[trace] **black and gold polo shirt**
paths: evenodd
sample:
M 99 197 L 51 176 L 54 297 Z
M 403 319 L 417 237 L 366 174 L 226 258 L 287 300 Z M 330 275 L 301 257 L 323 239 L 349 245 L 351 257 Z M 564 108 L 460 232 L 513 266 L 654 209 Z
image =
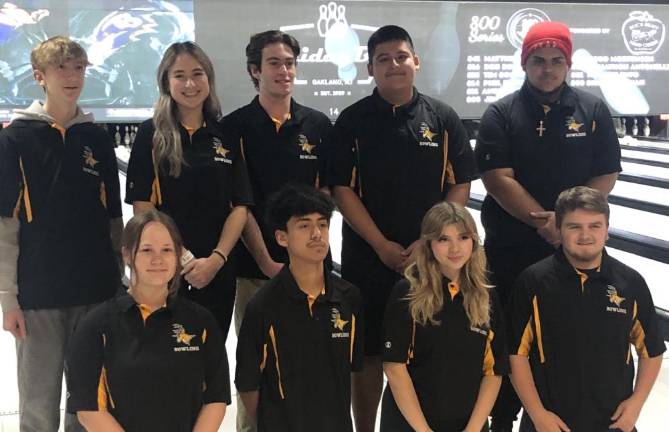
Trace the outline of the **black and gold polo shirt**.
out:
M 385 335 L 383 353 L 383 362 L 405 363 L 427 422 L 434 431 L 448 431 L 463 430 L 467 425 L 477 399 L 482 377 L 493 375 L 504 375 L 510 372 L 503 317 L 500 303 L 494 290 L 489 290 L 490 302 L 490 324 L 486 326 L 471 326 L 463 304 L 463 295 L 455 283 L 443 280 L 444 307 L 434 316 L 439 324 L 420 325 L 414 321 L 409 310 L 408 294 L 410 290 L 410 283 L 403 278 L 395 286 L 388 301 L 384 321 Z M 399 411 L 392 397 L 384 397 L 383 409 L 396 410 L 400 418 Z
M 39 118 L 38 114 L 17 119 L 0 132 L 0 216 L 17 218 L 20 222 L 18 269 L 19 303 L 22 309 L 36 309 L 59 308 L 98 303 L 112 297 L 120 285 L 120 276 L 110 237 L 110 219 L 122 217 L 117 163 L 111 138 L 102 128 L 92 123 L 92 116 L 79 113 L 76 123 L 66 128 Z
M 169 176 L 169 165 L 159 167 L 154 164 L 152 145 L 154 130 L 153 120 L 144 121 L 139 127 L 128 164 L 125 201 L 130 205 L 135 201 L 150 201 L 160 210 L 170 215 L 179 227 L 185 246 L 197 257 L 208 256 L 217 244 L 224 224 L 232 207 L 252 205 L 252 197 L 245 166 L 240 152 L 239 141 L 235 139 L 214 120 L 207 119 L 204 124 L 191 135 L 183 126 L 179 125 L 184 162 L 179 178 Z
M 602 100 L 584 91 L 565 86 L 558 102 L 550 105 L 540 105 L 526 82 L 521 89 L 488 106 L 482 118 L 475 151 L 478 167 L 481 172 L 502 168 L 512 168 L 515 180 L 546 210 L 553 210 L 559 192 L 575 186 L 585 185 L 591 178 L 621 171 L 619 143 L 609 110 Z M 525 246 L 529 243 L 545 245 L 545 241 L 536 233 L 536 229 L 522 222 L 509 214 L 488 194 L 485 199 L 481 211 L 481 217 L 486 233 L 486 244 L 498 247 Z
M 329 140 L 332 154 L 328 178 L 330 186 L 349 186 L 355 191 L 377 226 L 386 238 L 407 247 L 419 237 L 421 221 L 427 210 L 446 197 L 450 185 L 470 182 L 478 177 L 473 154 L 465 128 L 453 109 L 441 102 L 420 93 L 415 88 L 412 100 L 406 105 L 395 107 L 384 100 L 375 89 L 372 95 L 364 98 L 343 111 L 336 122 Z M 345 279 L 348 263 L 351 267 L 371 264 L 382 265 L 371 247 L 346 224 L 343 229 L 342 268 Z
M 361 370 L 363 358 L 359 291 L 355 287 L 329 273 L 325 273 L 325 292 L 312 300 L 300 289 L 286 265 L 282 271 L 262 288 L 248 304 L 238 338 L 235 384 L 239 392 L 259 391 L 258 428 L 260 432 L 272 431 L 301 432 L 353 432 L 350 411 L 350 372 Z
M 204 404 L 213 403 L 230 403 L 229 373 L 224 341 L 216 321 L 209 311 L 191 301 L 175 296 L 169 297 L 166 306 L 150 314 L 128 294 L 124 293 L 98 306 L 86 315 L 75 331 L 68 355 L 68 412 L 89 411 L 108 411 L 127 432 L 166 431 L 182 432 L 191 431 Z
M 223 124 L 237 136 L 241 143 L 241 149 L 248 171 L 255 204 L 253 211 L 264 238 L 269 253 L 276 262 L 288 263 L 288 258 L 285 248 L 280 247 L 275 241 L 274 232 L 267 227 L 265 222 L 266 198 L 288 182 L 296 182 L 314 186 L 318 188 L 328 184 L 324 181 L 325 169 L 328 153 L 325 147 L 325 139 L 332 126 L 328 117 L 319 111 L 300 105 L 292 98 L 290 105 L 290 117 L 282 124 L 271 118 L 259 103 L 259 97 L 255 96 L 251 103 L 231 113 L 222 120 Z M 252 278 L 265 278 L 245 246 L 241 242 L 238 246 L 239 258 L 239 276 Z
M 640 358 L 656 357 L 666 350 L 657 324 L 655 308 L 647 285 L 639 273 L 604 253 L 600 269 L 593 271 L 578 271 L 572 267 L 560 248 L 555 254 L 527 268 L 519 277 L 513 290 L 509 320 L 509 351 L 511 355 L 528 356 L 536 388 L 545 408 L 555 413 L 575 432 L 608 430 L 610 419 L 619 404 L 633 393 L 634 366 L 631 351 L 633 345 Z

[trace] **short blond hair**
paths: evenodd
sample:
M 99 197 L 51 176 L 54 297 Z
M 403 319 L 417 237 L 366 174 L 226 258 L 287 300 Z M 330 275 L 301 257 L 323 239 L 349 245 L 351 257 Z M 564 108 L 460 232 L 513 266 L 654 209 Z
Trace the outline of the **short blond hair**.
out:
M 87 65 L 89 64 L 87 54 L 81 45 L 67 37 L 61 36 L 54 36 L 42 42 L 31 51 L 31 63 L 34 70 L 38 70 L 43 72 L 48 65 L 56 65 L 61 64 L 69 60 L 82 60 Z

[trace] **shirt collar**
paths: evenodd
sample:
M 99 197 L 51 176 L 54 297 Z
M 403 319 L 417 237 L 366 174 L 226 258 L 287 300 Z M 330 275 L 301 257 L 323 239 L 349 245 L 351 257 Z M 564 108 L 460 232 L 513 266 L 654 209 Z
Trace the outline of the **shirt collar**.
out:
M 578 275 L 579 271 L 573 267 L 566 257 L 562 247 L 559 247 L 554 254 L 556 269 L 563 274 L 573 274 Z M 593 279 L 601 278 L 609 282 L 612 278 L 609 262 L 610 258 L 605 248 L 602 254 L 602 258 L 599 270 L 595 275 L 588 278 Z
M 409 102 L 400 106 L 395 106 L 390 103 L 381 97 L 378 91 L 378 88 L 375 88 L 372 94 L 372 99 L 377 110 L 386 115 L 397 117 L 404 116 L 413 118 L 415 116 L 415 112 L 418 105 L 419 93 L 417 89 L 413 86 L 413 96 Z
M 571 115 L 574 113 L 577 103 L 575 93 L 569 85 L 565 83 L 559 99 L 551 105 L 550 103 L 551 110 L 559 111 L 565 115 Z M 521 97 L 527 101 L 537 115 L 543 118 L 545 115 L 543 104 L 539 103 L 532 92 L 528 80 L 526 79 L 520 90 Z
M 444 276 L 442 278 L 442 285 L 444 292 L 445 297 L 447 297 L 450 301 L 454 301 L 457 296 L 461 293 L 459 285 L 457 282 L 452 282 L 448 277 Z
M 132 296 L 128 292 L 124 292 L 117 295 L 115 299 L 116 305 L 119 311 L 123 312 L 127 312 L 130 310 L 135 309 L 139 312 L 138 304 Z M 177 307 L 178 303 L 178 299 L 177 295 L 168 295 L 166 302 L 165 309 L 169 311 L 173 311 Z
M 291 272 L 288 265 L 285 265 L 282 269 L 277 277 L 280 278 L 280 284 L 284 287 L 285 291 L 291 298 L 302 301 L 307 301 L 307 294 L 300 289 Z M 336 303 L 342 302 L 342 293 L 336 287 L 331 284 L 331 277 L 328 270 L 324 267 L 324 274 L 325 294 L 317 297 L 316 302 L 325 301 Z
M 201 127 L 193 131 L 192 137 L 196 134 L 201 133 L 200 131 L 205 132 L 213 136 L 218 136 L 221 134 L 216 126 L 217 122 L 211 119 L 205 118 Z M 183 136 L 189 136 L 189 131 L 184 125 L 179 122 L 178 126 L 180 131 Z
M 290 116 L 282 125 L 282 127 L 289 125 L 296 124 L 301 124 L 304 117 L 304 111 L 303 106 L 299 104 L 291 97 L 290 104 Z M 265 110 L 262 106 L 259 101 L 259 97 L 260 96 L 256 95 L 251 103 L 258 118 L 265 118 L 274 125 L 274 122 L 269 114 Z

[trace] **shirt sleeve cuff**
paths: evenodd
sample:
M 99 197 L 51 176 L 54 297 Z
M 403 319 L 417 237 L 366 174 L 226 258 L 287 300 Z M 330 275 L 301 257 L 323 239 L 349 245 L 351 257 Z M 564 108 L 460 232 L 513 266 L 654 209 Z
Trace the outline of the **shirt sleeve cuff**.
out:
M 9 292 L 0 292 L 0 300 L 1 308 L 3 313 L 20 308 L 16 294 Z

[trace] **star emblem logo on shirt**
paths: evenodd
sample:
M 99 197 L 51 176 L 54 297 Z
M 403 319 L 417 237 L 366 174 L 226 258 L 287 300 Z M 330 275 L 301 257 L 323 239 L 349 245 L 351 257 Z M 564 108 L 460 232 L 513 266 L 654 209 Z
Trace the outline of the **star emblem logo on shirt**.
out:
M 92 150 L 87 145 L 86 147 L 85 145 L 83 154 L 84 162 L 85 164 L 92 168 L 97 164 L 100 163 L 94 158 Z
M 305 135 L 301 134 L 297 137 L 298 144 L 302 151 L 308 154 L 311 154 L 313 149 L 317 146 L 310 144 L 308 141 L 308 139 Z
M 433 133 L 429 128 L 427 128 L 423 131 L 422 136 L 430 141 L 432 141 L 432 140 L 435 135 L 434 131 Z
M 190 346 L 191 341 L 195 336 L 187 333 L 183 325 L 176 323 L 172 325 L 173 329 L 173 336 L 177 342 Z
M 625 299 L 625 298 L 622 297 L 618 295 L 617 290 L 614 286 L 608 284 L 607 289 L 607 295 L 609 299 L 609 301 L 619 307 Z
M 214 149 L 216 154 L 224 158 L 226 158 L 230 150 L 224 148 L 222 143 L 220 139 L 216 137 L 213 140 L 213 144 L 212 148 Z
M 580 132 L 580 130 L 583 126 L 583 124 L 582 123 L 578 123 L 573 117 L 571 117 L 567 119 L 567 127 L 569 131 L 578 132 Z
M 331 320 L 335 329 L 337 329 L 344 332 L 344 328 L 349 321 L 341 319 L 340 313 L 338 309 L 336 308 L 332 308 L 331 312 L 332 318 Z
M 437 134 L 433 132 L 427 123 L 423 122 L 422 121 L 420 127 L 421 137 L 426 139 L 432 142 L 434 137 Z

